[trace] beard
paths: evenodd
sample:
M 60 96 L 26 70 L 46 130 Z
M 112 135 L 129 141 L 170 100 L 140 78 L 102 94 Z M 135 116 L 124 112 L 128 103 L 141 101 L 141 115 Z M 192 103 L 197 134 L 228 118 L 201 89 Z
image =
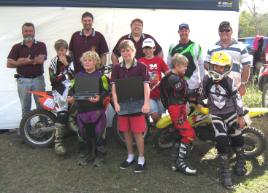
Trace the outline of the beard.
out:
M 30 42 L 34 40 L 34 36 L 28 35 L 23 37 L 24 42 Z

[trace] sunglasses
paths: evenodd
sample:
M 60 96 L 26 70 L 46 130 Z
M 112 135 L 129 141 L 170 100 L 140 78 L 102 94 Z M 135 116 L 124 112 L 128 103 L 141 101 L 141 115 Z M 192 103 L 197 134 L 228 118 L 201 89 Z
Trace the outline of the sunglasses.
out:
M 232 30 L 228 29 L 221 29 L 218 31 L 223 32 L 230 32 Z

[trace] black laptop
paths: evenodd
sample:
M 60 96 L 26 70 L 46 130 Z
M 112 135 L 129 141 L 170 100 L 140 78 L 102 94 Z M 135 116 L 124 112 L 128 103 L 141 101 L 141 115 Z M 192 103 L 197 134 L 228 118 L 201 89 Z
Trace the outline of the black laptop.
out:
M 141 109 L 144 103 L 144 84 L 142 78 L 143 77 L 128 77 L 130 78 L 123 79 L 119 79 L 115 81 L 116 92 L 117 94 L 118 102 L 120 106 L 120 111 L 117 113 L 120 115 L 124 115 L 141 113 Z
M 88 100 L 89 97 L 93 97 L 100 94 L 99 85 L 99 77 L 91 76 L 86 74 L 80 75 L 79 74 L 75 76 L 75 84 L 74 88 L 75 92 L 74 97 L 76 100 Z

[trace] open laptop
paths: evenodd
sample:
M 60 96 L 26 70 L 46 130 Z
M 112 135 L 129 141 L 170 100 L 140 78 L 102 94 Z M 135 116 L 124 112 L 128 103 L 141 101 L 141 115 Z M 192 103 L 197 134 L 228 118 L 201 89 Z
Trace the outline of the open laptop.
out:
M 142 78 L 143 77 L 128 77 L 130 78 L 123 79 L 119 79 L 115 81 L 115 85 L 119 106 L 120 104 L 120 111 L 117 113 L 120 115 L 125 115 L 132 114 L 141 113 L 141 109 L 144 103 L 144 84 Z
M 81 75 L 76 75 L 75 78 L 75 85 L 74 87 L 75 91 L 74 98 L 77 100 L 88 100 L 89 97 L 93 97 L 100 94 L 99 87 L 99 77 L 92 76 L 85 74 Z

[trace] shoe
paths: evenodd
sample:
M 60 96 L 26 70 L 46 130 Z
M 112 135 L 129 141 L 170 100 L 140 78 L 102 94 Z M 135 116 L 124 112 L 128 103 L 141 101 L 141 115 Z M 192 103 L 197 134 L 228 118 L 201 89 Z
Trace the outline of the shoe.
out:
M 120 166 L 120 169 L 124 169 L 123 170 L 127 168 L 133 164 L 135 163 L 135 159 L 134 158 L 132 162 L 129 162 L 125 160 Z
M 145 168 L 145 162 L 142 166 L 142 164 L 137 164 L 135 169 L 134 172 L 135 173 L 139 173 L 144 172 Z
M 60 156 L 62 156 L 66 154 L 67 153 L 66 149 L 62 143 L 56 143 L 54 149 L 56 154 Z
M 94 160 L 93 165 L 95 167 L 99 167 L 103 165 L 104 163 L 104 157 L 97 156 Z
M 230 190 L 233 189 L 231 173 L 229 168 L 229 164 L 228 155 L 226 154 L 220 154 L 219 157 L 219 169 L 220 181 L 221 183 L 225 188 Z

